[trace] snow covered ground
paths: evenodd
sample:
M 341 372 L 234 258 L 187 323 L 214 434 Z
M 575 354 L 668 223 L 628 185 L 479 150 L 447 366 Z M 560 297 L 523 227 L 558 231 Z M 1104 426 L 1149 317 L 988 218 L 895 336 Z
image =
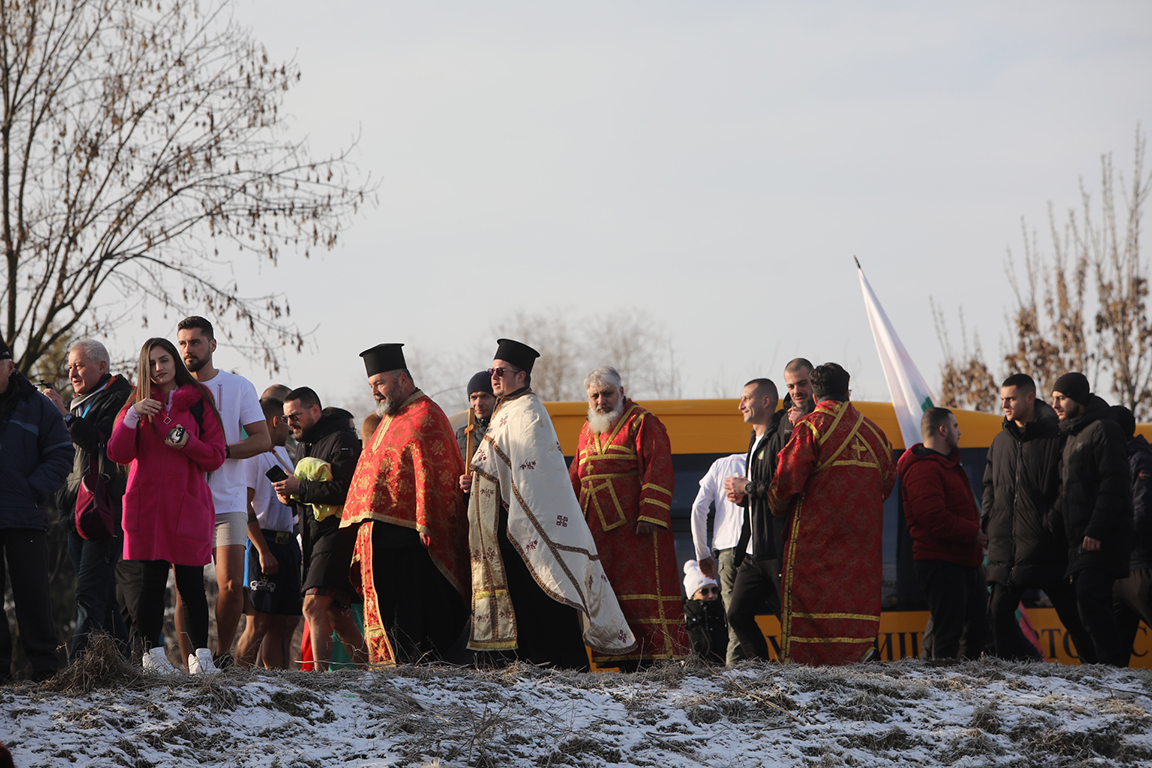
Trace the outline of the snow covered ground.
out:
M 27 683 L 0 688 L 3 711 L 0 739 L 9 745 L 18 768 L 55 766 L 231 766 L 288 768 L 418 766 L 437 760 L 443 766 L 715 766 L 1009 766 L 1152 765 L 1152 672 L 1045 664 L 1019 665 L 988 661 L 945 666 L 908 661 L 833 669 L 751 664 L 733 670 L 680 665 L 638 675 L 553 673 L 525 667 L 484 672 L 440 668 L 399 667 L 376 672 L 282 673 L 229 671 L 213 677 L 144 677 L 125 668 L 62 676 L 42 687 Z

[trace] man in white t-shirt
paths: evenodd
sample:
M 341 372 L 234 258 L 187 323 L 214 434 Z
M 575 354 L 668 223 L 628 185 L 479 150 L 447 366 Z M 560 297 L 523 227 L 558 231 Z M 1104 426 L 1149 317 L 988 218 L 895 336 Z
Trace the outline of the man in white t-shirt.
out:
M 178 323 L 177 341 L 184 363 L 195 378 L 210 390 L 223 422 L 226 442 L 226 459 L 224 465 L 209 477 L 216 514 L 216 528 L 213 555 L 219 591 L 216 607 L 218 646 L 215 658 L 220 666 L 229 667 L 232 662 L 231 650 L 244 604 L 244 552 L 247 539 L 247 484 L 242 460 L 264 453 L 271 448 L 270 436 L 254 386 L 245 378 L 216 368 L 211 358 L 217 347 L 212 324 L 204 318 L 192 315 Z M 178 628 L 183 652 L 184 639 Z
M 248 519 L 247 585 L 251 611 L 236 648 L 236 661 L 239 666 L 253 666 L 258 650 L 265 669 L 288 669 L 288 645 L 302 611 L 301 569 L 302 555 L 300 546 L 294 534 L 295 510 L 278 499 L 273 484 L 277 467 L 281 478 L 294 474 L 294 464 L 285 447 L 289 426 L 283 414 L 283 401 L 273 397 L 265 397 L 260 400 L 273 446 L 271 450 L 244 461 L 249 504 Z
M 743 520 L 743 508 L 729 500 L 724 490 L 724 479 L 731 476 L 745 476 L 746 458 L 743 454 L 733 454 L 716 460 L 699 483 L 700 488 L 692 507 L 691 528 L 699 569 L 705 578 L 718 580 L 725 609 L 730 602 L 737 569 L 735 553 L 740 538 Z M 725 660 L 729 666 L 747 658 L 740 646 L 734 631 L 729 627 L 729 637 Z M 708 541 L 708 517 L 710 508 L 714 508 L 711 547 Z

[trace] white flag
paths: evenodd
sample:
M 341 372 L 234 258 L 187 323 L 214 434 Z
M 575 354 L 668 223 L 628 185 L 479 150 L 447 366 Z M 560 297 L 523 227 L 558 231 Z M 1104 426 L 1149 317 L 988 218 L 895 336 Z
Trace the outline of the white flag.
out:
M 934 406 L 934 399 L 926 383 L 900 341 L 857 261 L 859 275 L 867 314 L 906 449 L 922 441 L 920 423 L 923 412 Z

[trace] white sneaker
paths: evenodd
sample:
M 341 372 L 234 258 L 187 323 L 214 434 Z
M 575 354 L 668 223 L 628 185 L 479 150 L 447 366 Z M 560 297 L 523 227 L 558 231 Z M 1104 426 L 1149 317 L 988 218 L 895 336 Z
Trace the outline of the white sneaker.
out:
M 164 647 L 154 647 L 144 654 L 142 661 L 143 668 L 146 673 L 150 673 L 164 675 L 173 675 L 179 672 L 167 659 Z
M 190 674 L 215 674 L 221 671 L 214 665 L 210 649 L 206 648 L 198 648 L 194 654 L 190 654 L 188 658 L 188 670 Z

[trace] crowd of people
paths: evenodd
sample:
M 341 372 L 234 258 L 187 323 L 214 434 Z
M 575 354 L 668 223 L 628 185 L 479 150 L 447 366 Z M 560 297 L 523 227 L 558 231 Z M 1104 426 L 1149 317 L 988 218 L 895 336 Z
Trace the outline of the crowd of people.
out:
M 883 503 L 899 479 L 918 580 L 930 607 L 934 657 L 1038 658 L 1014 617 L 1025 591 L 1043 589 L 1070 633 L 1082 661 L 1126 665 L 1140 618 L 1152 624 L 1152 519 L 1147 515 L 1152 454 L 1128 410 L 1107 407 L 1078 372 L 1057 379 L 1049 408 L 1027 375 L 1009 376 L 1002 389 L 1004 427 L 990 447 L 980 503 L 960 463 L 958 423 L 948 409 L 929 408 L 922 419 L 923 442 L 903 452 L 897 465 L 883 431 L 852 407 L 849 374 L 840 365 L 796 358 L 784 368 L 785 400 L 772 380 L 758 377 L 743 386 L 739 409 L 751 430 L 747 452 L 720 458 L 704 476 L 691 514 L 696 558 L 679 569 L 672 534 L 673 465 L 668 433 L 658 418 L 629 398 L 615 368 L 598 368 L 584 378 L 589 410 L 574 457 L 566 462 L 548 413 L 530 385 L 537 351 L 515 340 L 498 339 L 491 368 L 470 378 L 468 421 L 457 429 L 412 379 L 401 344 L 380 344 L 360 353 L 377 409 L 359 427 L 342 408 L 325 408 L 313 388 L 272 385 L 259 396 L 251 381 L 214 367 L 215 329 L 207 319 L 189 316 L 178 324 L 176 341 L 152 337 L 141 348 L 133 382 L 112 372 L 104 344 L 78 339 L 68 350 L 69 403 L 49 384 L 38 389 L 13 366 L 11 351 L 0 341 L 0 524 L 23 648 L 37 680 L 56 673 L 58 661 L 48 585 L 46 535 L 49 507 L 59 510 L 76 575 L 76 624 L 68 656 L 79 659 L 96 631 L 106 633 L 149 672 L 210 674 L 231 666 L 294 667 L 298 651 L 290 645 L 301 618 L 307 623 L 299 659 L 321 672 L 337 661 L 356 666 L 432 661 L 487 666 L 521 661 L 577 670 L 597 665 L 631 671 L 690 654 L 726 664 L 774 656 L 755 616 L 771 612 L 781 620 L 780 660 L 813 665 L 854 663 L 875 657 L 881 605 Z M 216 566 L 215 647 L 211 649 L 204 566 Z M 0 674 L 11 674 L 12 644 L 7 621 L 0 623 Z M 174 579 L 175 637 L 163 636 L 170 574 Z

